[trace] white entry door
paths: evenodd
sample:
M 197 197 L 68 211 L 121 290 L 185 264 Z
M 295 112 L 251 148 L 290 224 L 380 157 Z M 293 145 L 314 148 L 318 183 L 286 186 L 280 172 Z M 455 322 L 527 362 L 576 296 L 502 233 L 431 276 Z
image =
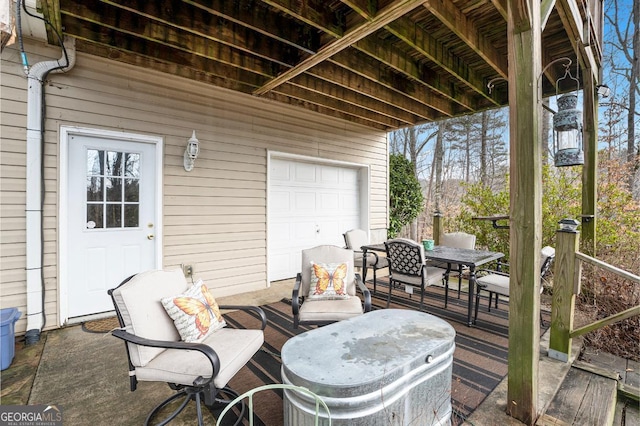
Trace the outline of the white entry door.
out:
M 68 318 L 114 310 L 107 290 L 115 287 L 127 276 L 146 270 L 156 268 L 156 226 L 155 222 L 156 166 L 155 144 L 80 135 L 70 135 L 68 142 L 68 201 L 67 234 L 68 246 Z
M 269 189 L 269 281 L 294 277 L 301 267 L 301 250 L 324 244 L 344 246 L 343 232 L 361 226 L 361 212 L 359 170 L 355 168 L 273 158 L 270 162 Z

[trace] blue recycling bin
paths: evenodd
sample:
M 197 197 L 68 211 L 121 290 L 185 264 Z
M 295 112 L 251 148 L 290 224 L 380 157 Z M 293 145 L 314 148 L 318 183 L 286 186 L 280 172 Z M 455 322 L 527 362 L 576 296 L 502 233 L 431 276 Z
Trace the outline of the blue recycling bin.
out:
M 15 354 L 15 323 L 21 317 L 21 312 L 16 308 L 8 308 L 4 309 L 0 309 L 0 327 L 1 331 L 0 342 L 0 353 L 1 357 L 0 366 L 0 370 L 5 370 L 10 366 Z

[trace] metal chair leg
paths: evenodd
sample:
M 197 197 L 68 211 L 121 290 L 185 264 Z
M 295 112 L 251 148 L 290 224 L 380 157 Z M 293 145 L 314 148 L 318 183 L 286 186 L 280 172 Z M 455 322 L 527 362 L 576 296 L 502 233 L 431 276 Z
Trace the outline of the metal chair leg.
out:
M 376 293 L 376 289 L 377 279 L 376 269 L 374 265 L 373 270 L 373 278 L 374 294 Z

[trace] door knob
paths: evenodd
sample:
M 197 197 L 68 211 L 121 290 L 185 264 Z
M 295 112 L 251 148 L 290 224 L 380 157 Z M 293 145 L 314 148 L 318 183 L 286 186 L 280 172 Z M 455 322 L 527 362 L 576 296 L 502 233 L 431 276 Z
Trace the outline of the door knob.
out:
M 154 235 L 153 234 L 149 234 L 148 236 L 147 234 L 147 238 L 148 240 L 152 240 L 154 239 Z

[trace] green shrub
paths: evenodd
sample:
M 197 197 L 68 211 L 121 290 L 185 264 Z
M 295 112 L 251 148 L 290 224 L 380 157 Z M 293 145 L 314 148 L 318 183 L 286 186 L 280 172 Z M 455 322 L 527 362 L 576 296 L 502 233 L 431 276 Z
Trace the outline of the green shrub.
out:
M 388 237 L 393 238 L 399 233 L 402 227 L 418 217 L 423 208 L 423 197 L 421 187 L 419 182 L 415 175 L 414 169 L 410 161 L 400 154 L 391 154 L 389 158 L 390 162 L 390 177 L 389 181 L 390 193 L 390 221 L 388 231 Z

